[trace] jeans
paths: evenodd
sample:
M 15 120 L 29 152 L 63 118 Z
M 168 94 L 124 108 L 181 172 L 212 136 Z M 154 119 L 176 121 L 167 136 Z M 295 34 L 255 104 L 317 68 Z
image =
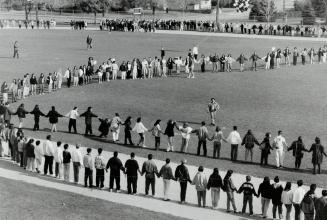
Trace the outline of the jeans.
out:
M 74 130 L 74 133 L 77 133 L 76 124 L 76 119 L 71 119 L 70 117 L 69 121 L 69 125 L 68 126 L 69 134 L 71 132 L 71 128 L 75 129 Z
M 314 220 L 314 213 L 305 213 L 304 216 L 304 220 Z
M 204 152 L 203 156 L 207 156 L 207 155 L 206 140 L 199 140 L 198 142 L 197 155 L 199 156 L 200 155 L 201 145 L 203 146 L 203 152 Z
M 221 143 L 222 142 L 216 141 L 213 143 L 213 158 L 220 158 Z
M 253 148 L 245 148 L 245 161 L 249 160 L 248 159 L 249 154 L 250 154 L 251 162 L 253 162 Z
M 232 192 L 226 192 L 227 196 L 227 211 L 230 211 L 230 205 L 231 203 L 235 212 L 237 209 L 235 203 L 234 197 L 234 193 Z
M 301 211 L 302 213 L 301 208 L 300 204 L 293 204 L 295 211 L 295 213 L 294 220 L 301 220 Z
M 263 164 L 266 165 L 268 164 L 268 157 L 269 155 L 266 151 L 262 150 L 261 151 L 261 157 L 260 164 L 263 165 Z
M 152 195 L 155 195 L 155 178 L 146 178 L 145 181 L 145 194 L 148 195 L 149 193 L 149 188 L 151 184 Z
M 181 149 L 180 151 L 184 153 L 188 152 L 187 151 L 188 146 L 189 142 L 189 138 L 183 138 L 182 136 L 182 140 Z
M 89 168 L 85 167 L 84 180 L 84 184 L 87 188 L 87 183 L 89 180 L 89 187 L 92 187 L 93 185 L 93 170 Z
M 128 194 L 132 194 L 130 193 L 136 194 L 137 192 L 137 177 L 133 176 L 127 176 L 127 186 Z
M 232 144 L 231 147 L 231 159 L 232 161 L 236 161 L 237 160 L 238 152 L 238 145 L 236 144 Z
M 70 163 L 65 163 L 63 164 L 64 170 L 64 180 L 67 182 L 69 182 L 70 166 Z
M 109 180 L 109 189 L 113 189 L 114 184 L 114 180 L 116 183 L 116 190 L 120 190 L 120 176 L 118 175 L 110 175 Z
M 85 131 L 85 135 L 89 135 L 87 134 L 92 135 L 93 134 L 92 129 L 92 124 L 86 124 Z
M 81 166 L 80 162 L 73 162 L 74 179 L 74 182 L 77 183 L 79 182 L 79 176 L 80 166 Z
M 187 182 L 185 181 L 186 182 L 182 181 L 184 182 L 180 182 L 181 191 L 180 192 L 180 198 L 181 202 L 185 202 L 186 196 L 187 186 Z
M 279 205 L 273 204 L 273 210 L 272 208 L 273 218 L 276 218 L 276 213 L 278 208 L 279 219 L 282 219 L 282 204 L 277 204 Z
M 34 124 L 33 131 L 39 130 L 39 118 L 35 118 L 34 120 Z
M 104 171 L 104 169 L 96 169 L 96 187 L 98 187 L 103 188 L 104 186 L 104 174 L 105 176 Z
M 198 205 L 200 208 L 201 206 L 201 201 L 202 203 L 204 208 L 206 205 L 206 190 L 202 190 L 204 191 L 197 191 Z
M 34 172 L 35 170 L 35 157 L 28 157 L 27 160 L 27 165 L 26 170 Z
M 248 202 L 249 204 L 249 208 L 250 214 L 253 214 L 253 196 L 251 195 L 244 195 L 243 200 L 243 204 L 242 213 L 245 213 L 246 212 L 246 208 Z
M 134 145 L 134 143 L 132 141 L 131 136 L 131 132 L 129 130 L 125 130 L 125 139 L 124 144 L 127 145 L 127 141 L 128 141 L 130 145 Z
M 158 150 L 159 150 L 160 146 L 160 137 L 155 137 L 155 149 Z
M 56 161 L 55 166 L 55 176 L 61 178 L 62 178 L 62 164 L 61 163 L 57 163 Z
M 220 188 L 216 187 L 212 187 L 211 190 L 211 194 L 212 206 L 213 208 L 217 208 L 218 207 L 218 203 L 220 198 Z
M 53 156 L 49 156 L 45 155 L 44 158 L 45 156 L 44 171 L 44 175 L 46 175 L 49 168 L 49 172 L 51 176 L 53 173 Z
M 285 204 L 286 210 L 286 220 L 290 220 L 291 219 L 290 215 L 291 217 L 292 205 L 293 204 Z
M 262 212 L 263 216 L 263 217 L 267 217 L 267 212 L 269 207 L 270 201 L 271 200 L 263 197 L 261 197 Z

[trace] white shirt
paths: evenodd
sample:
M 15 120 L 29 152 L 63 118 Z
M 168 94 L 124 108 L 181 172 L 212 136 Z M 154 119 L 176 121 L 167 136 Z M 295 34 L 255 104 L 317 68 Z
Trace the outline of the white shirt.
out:
M 236 131 L 232 131 L 229 135 L 227 139 L 228 142 L 230 142 L 230 144 L 236 144 L 234 145 L 241 144 L 242 140 L 239 133 Z
M 193 47 L 193 54 L 198 54 L 198 47 Z
M 181 136 L 186 139 L 190 139 L 190 134 L 191 134 L 193 129 L 190 127 L 188 127 L 184 128 L 183 126 L 179 126 L 179 131 L 181 132 Z
M 79 115 L 77 111 L 78 110 L 71 110 L 70 112 L 65 115 L 65 116 L 70 118 L 71 119 L 75 119 L 76 121 L 77 117 L 79 117 Z
M 83 163 L 83 159 L 82 155 L 80 151 L 80 149 L 76 149 L 71 152 L 71 156 L 72 162 L 80 162 L 81 166 Z
M 293 191 L 291 190 L 287 191 L 283 191 L 282 194 L 281 200 L 283 204 L 292 204 L 293 196 Z
M 112 66 L 112 70 L 114 71 L 118 71 L 119 69 L 118 65 L 115 63 L 113 63 Z
M 48 140 L 46 140 L 43 144 L 43 152 L 45 156 L 54 156 L 54 149 L 53 142 L 52 142 Z
M 133 131 L 137 132 L 138 133 L 143 133 L 149 130 L 144 126 L 142 122 L 138 122 L 140 123 L 136 123 L 133 129 Z
M 295 204 L 300 204 L 302 201 L 304 197 L 306 192 L 304 188 L 302 187 L 298 187 L 298 188 L 294 190 L 293 195 L 292 202 Z
M 41 160 L 44 154 L 43 151 L 42 145 L 40 144 L 38 145 L 36 145 L 34 151 L 35 157 L 37 160 Z
M 56 163 L 61 163 L 59 164 L 63 163 L 63 149 L 62 151 L 61 147 L 57 147 L 54 152 L 55 152 L 54 155 L 54 159 Z
M 287 147 L 287 145 L 284 137 L 280 135 L 276 137 L 275 137 L 274 141 L 275 147 L 279 150 L 283 150 L 284 147 Z

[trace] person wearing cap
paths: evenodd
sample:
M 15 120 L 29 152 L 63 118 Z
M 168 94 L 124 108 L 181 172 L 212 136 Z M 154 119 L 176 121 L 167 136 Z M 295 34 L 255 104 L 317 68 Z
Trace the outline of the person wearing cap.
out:
M 166 160 L 166 164 L 162 166 L 159 172 L 159 177 L 161 177 L 163 178 L 164 192 L 164 201 L 170 201 L 169 196 L 170 180 L 175 180 L 175 178 L 173 174 L 172 169 L 170 165 L 170 160 L 168 157 Z
M 111 66 L 112 74 L 112 80 L 116 80 L 117 78 L 118 73 L 119 69 L 119 66 L 117 64 L 115 59 L 113 57 Z
M 277 169 L 281 167 L 283 167 L 284 155 L 284 148 L 288 149 L 287 148 L 288 146 L 285 139 L 282 135 L 282 131 L 280 130 L 279 129 L 278 134 L 275 138 L 273 142 L 273 148 L 275 149 L 275 153 L 276 167 Z
M 148 154 L 148 160 L 144 162 L 142 166 L 142 170 L 141 175 L 144 175 L 145 173 L 145 194 L 148 195 L 149 193 L 149 188 L 151 184 L 152 196 L 156 195 L 155 194 L 155 175 L 159 176 L 158 170 L 156 165 L 152 159 L 153 159 L 153 155 L 152 154 Z
M 83 165 L 83 159 L 82 154 L 80 150 L 80 144 L 76 144 L 76 148 L 72 151 L 71 155 L 71 159 L 73 163 L 74 179 L 74 183 L 77 184 L 79 183 L 79 175 L 80 169 Z
M 243 193 L 243 204 L 242 213 L 243 215 L 246 211 L 246 208 L 248 202 L 249 204 L 249 211 L 250 211 L 249 215 L 252 216 L 253 216 L 253 195 L 256 196 L 258 196 L 252 183 L 251 182 L 251 176 L 246 176 L 246 182 L 244 182 L 241 186 L 238 191 L 238 193 Z
M 68 130 L 70 134 L 71 132 L 72 127 L 74 130 L 75 135 L 77 133 L 76 124 L 77 117 L 79 117 L 78 108 L 75 106 L 72 110 L 65 115 L 65 116 L 69 118 L 69 121 Z
M 323 220 L 327 219 L 327 190 L 322 190 L 322 197 L 318 198 L 315 202 L 315 209 L 316 211 L 315 220 Z
M 85 117 L 85 135 L 88 136 L 86 135 L 91 135 L 93 134 L 92 129 L 92 119 L 93 117 L 97 118 L 98 116 L 92 112 L 92 107 L 88 107 L 87 111 L 81 114 L 80 117 Z
M 184 165 L 187 163 L 186 159 L 182 159 L 184 160 L 181 160 L 181 164 L 177 166 L 176 170 L 175 171 L 175 178 L 180 184 L 181 191 L 180 192 L 180 201 L 182 204 L 185 203 L 187 187 L 187 184 L 188 182 L 191 183 L 191 179 L 190 178 L 188 168 Z
M 182 140 L 181 148 L 180 152 L 187 153 L 187 151 L 191 134 L 193 130 L 188 124 L 189 123 L 185 122 L 184 121 L 183 126 L 177 126 L 177 124 L 175 124 L 176 128 L 181 132 Z
M 211 121 L 211 125 L 214 126 L 215 126 L 215 121 L 217 113 L 217 112 L 220 108 L 219 104 L 216 102 L 214 98 L 211 98 L 211 100 L 209 104 L 208 105 L 208 111 L 210 115 Z
M 282 205 L 283 205 L 282 201 L 282 197 L 283 187 L 279 181 L 279 177 L 277 175 L 274 179 L 274 183 L 272 185 L 272 199 L 273 209 L 272 207 L 273 218 L 276 219 L 276 212 L 278 208 L 279 219 L 283 219 L 283 212 Z
M 198 207 L 201 207 L 201 205 L 204 207 L 206 207 L 206 195 L 207 183 L 208 183 L 206 175 L 203 173 L 204 169 L 203 166 L 199 166 L 197 174 L 194 177 L 192 183 L 195 187 L 197 192 L 198 203 Z
M 301 212 L 301 207 L 300 205 L 306 193 L 306 191 L 303 186 L 303 182 L 302 180 L 298 180 L 297 182 L 298 188 L 295 189 L 293 193 L 292 201 L 294 209 L 295 209 L 294 220 L 301 220 L 301 216 L 302 210 Z
M 324 150 L 324 147 L 321 145 L 320 138 L 318 137 L 315 138 L 315 142 L 311 147 L 309 151 L 308 149 L 308 152 L 312 152 L 312 158 L 313 170 L 313 174 L 316 174 L 317 167 L 318 169 L 318 174 L 322 173 L 321 172 L 321 165 L 323 161 L 323 156 L 326 156 L 327 158 L 327 155 Z
M 218 168 L 214 168 L 213 172 L 210 176 L 208 181 L 207 188 L 209 191 L 211 188 L 211 193 L 212 207 L 213 209 L 217 209 L 218 208 L 218 204 L 220 197 L 220 190 L 222 186 L 222 179 L 220 175 L 219 174 Z

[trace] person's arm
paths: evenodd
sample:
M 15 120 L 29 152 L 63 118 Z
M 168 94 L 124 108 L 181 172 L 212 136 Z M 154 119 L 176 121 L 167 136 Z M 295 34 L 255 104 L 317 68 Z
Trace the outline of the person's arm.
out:
M 87 112 L 85 112 L 81 114 L 80 117 L 85 117 Z
M 110 166 L 110 162 L 111 163 L 110 159 L 109 159 L 106 166 L 106 171 L 107 173 Z

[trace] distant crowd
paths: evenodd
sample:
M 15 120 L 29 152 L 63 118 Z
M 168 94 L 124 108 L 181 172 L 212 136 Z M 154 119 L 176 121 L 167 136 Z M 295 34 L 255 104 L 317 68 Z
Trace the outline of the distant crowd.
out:
M 22 20 L 16 20 L 12 19 L 12 20 L 7 19 L 5 20 L 0 20 L 0 28 L 7 28 L 18 27 L 19 29 L 23 28 L 27 29 L 29 28 L 33 29 L 37 29 L 41 28 L 46 29 L 55 28 L 56 26 L 56 21 L 52 19 L 48 20 L 38 19 L 40 20 L 28 20 L 30 21 Z

